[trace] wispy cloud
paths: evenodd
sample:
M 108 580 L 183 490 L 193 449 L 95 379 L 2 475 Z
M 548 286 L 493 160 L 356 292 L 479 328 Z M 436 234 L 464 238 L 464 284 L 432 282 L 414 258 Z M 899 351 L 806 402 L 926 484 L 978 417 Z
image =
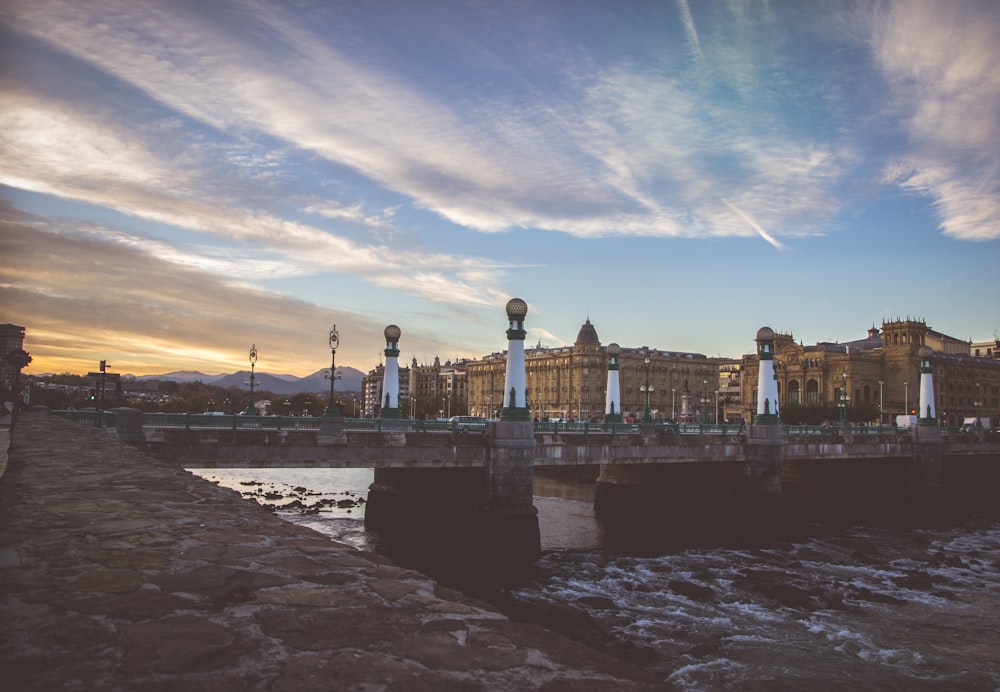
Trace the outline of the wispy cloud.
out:
M 906 122 L 908 142 L 901 160 L 888 164 L 884 175 L 906 189 L 932 198 L 941 217 L 941 228 L 949 235 L 968 240 L 1000 239 L 1000 121 L 1000 48 L 995 37 L 1000 21 L 1000 4 L 984 1 L 942 3 L 922 1 L 889 3 L 875 18 L 873 37 L 875 54 L 891 90 L 893 106 Z
M 367 362 L 366 344 L 380 343 L 384 325 L 362 314 L 341 308 L 330 309 L 243 283 L 234 283 L 210 267 L 184 263 L 149 242 L 132 242 L 117 232 L 77 221 L 54 227 L 52 221 L 17 212 L 4 203 L 0 208 L 0 292 L 5 319 L 31 326 L 33 354 L 73 371 L 94 367 L 79 361 L 89 353 L 98 355 L 113 342 L 117 369 L 147 373 L 150 367 L 197 365 L 213 373 L 244 367 L 243 350 L 254 341 L 266 352 L 268 359 L 303 375 L 318 370 L 329 353 L 323 349 L 324 324 L 336 322 L 352 325 L 342 353 L 349 361 Z M 457 346 L 436 341 L 431 331 L 410 335 L 409 346 L 428 352 L 452 350 Z M 315 335 L 316 347 L 309 347 L 309 334 Z
M 725 194 L 782 235 L 822 223 L 839 208 L 830 190 L 844 170 L 829 169 L 825 177 L 789 177 L 783 172 L 799 166 L 794 149 L 810 150 L 823 144 L 795 141 L 788 132 L 771 134 L 740 126 L 740 103 L 722 108 L 706 94 L 657 72 L 625 63 L 608 63 L 594 78 L 586 72 L 555 72 L 545 78 L 562 78 L 568 97 L 541 107 L 524 105 L 522 93 L 473 94 L 460 101 L 445 101 L 433 90 L 416 90 L 409 75 L 359 60 L 310 26 L 291 22 L 266 4 L 246 4 L 238 34 L 211 13 L 198 16 L 157 3 L 105 4 L 105 22 L 91 22 L 90 7 L 54 2 L 20 5 L 16 16 L 25 29 L 145 92 L 169 108 L 221 131 L 257 130 L 351 168 L 459 226 L 490 232 L 520 227 L 554 230 L 581 236 L 624 235 L 696 236 L 742 234 L 745 230 L 718 212 L 717 196 Z M 689 6 L 678 3 L 685 30 L 695 52 L 704 58 Z M 263 53 L 251 44 L 263 34 L 271 50 Z

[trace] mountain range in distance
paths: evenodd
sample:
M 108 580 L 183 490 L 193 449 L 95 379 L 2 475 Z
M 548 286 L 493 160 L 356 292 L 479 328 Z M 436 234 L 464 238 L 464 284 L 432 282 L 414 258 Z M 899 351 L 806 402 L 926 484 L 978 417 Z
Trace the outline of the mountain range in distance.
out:
M 277 394 L 318 393 L 329 393 L 330 386 L 329 379 L 323 376 L 329 369 L 321 370 L 302 378 L 291 375 L 276 375 L 258 371 L 254 373 L 255 388 Z M 250 371 L 242 371 L 228 374 L 210 375 L 196 371 L 176 371 L 171 373 L 137 376 L 136 380 L 157 380 L 179 382 L 199 382 L 227 388 L 233 386 L 240 388 L 247 388 L 246 382 L 250 379 Z M 360 392 L 364 373 L 354 368 L 342 366 L 336 368 L 339 377 L 335 385 L 335 391 L 345 391 Z

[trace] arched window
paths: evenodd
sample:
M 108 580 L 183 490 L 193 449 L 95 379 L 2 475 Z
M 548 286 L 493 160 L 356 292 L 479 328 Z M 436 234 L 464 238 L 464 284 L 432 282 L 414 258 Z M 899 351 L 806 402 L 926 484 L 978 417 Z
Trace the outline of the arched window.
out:
M 819 400 L 819 387 L 818 382 L 814 379 L 809 379 L 806 384 L 806 403 L 817 403 Z
M 800 402 L 800 388 L 799 384 L 797 380 L 791 380 L 788 385 L 788 395 L 789 401 L 796 404 Z

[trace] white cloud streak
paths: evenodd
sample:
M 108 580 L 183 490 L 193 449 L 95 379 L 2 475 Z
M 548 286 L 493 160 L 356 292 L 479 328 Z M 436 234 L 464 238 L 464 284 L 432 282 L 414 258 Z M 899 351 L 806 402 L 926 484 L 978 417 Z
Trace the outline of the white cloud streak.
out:
M 227 24 L 163 3 L 105 2 L 97 22 L 91 6 L 53 1 L 18 4 L 14 14 L 19 27 L 120 79 L 180 113 L 224 132 L 257 130 L 350 167 L 458 225 L 489 232 L 519 227 L 556 230 L 580 236 L 631 235 L 685 236 L 745 234 L 716 203 L 722 193 L 781 234 L 806 234 L 840 208 L 830 189 L 845 172 L 831 152 L 825 152 L 826 175 L 791 177 L 783 172 L 809 166 L 807 156 L 824 145 L 793 140 L 787 132 L 764 136 L 736 126 L 740 107 L 719 109 L 699 93 L 653 71 L 622 64 L 607 65 L 593 78 L 589 70 L 561 75 L 583 101 L 569 99 L 525 107 L 522 94 L 470 95 L 465 101 L 449 102 L 412 87 L 407 76 L 355 59 L 337 40 L 279 14 L 270 3 L 245 3 L 238 14 L 244 33 L 233 32 Z M 707 61 L 687 3 L 678 5 L 693 52 Z M 261 51 L 252 43 L 263 35 L 271 50 Z M 728 175 L 718 166 L 720 156 L 732 165 Z
M 1000 52 L 997 37 L 1000 26 L 1000 3 L 973 0 L 943 3 L 926 0 L 888 3 L 875 17 L 874 52 L 891 90 L 894 108 L 904 116 L 909 149 L 897 160 L 885 165 L 884 179 L 934 200 L 944 233 L 961 239 L 985 241 L 1000 237 Z

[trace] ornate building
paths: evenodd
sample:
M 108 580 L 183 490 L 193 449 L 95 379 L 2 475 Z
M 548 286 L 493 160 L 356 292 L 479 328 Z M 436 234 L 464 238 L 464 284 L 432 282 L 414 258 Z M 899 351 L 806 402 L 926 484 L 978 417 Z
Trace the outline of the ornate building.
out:
M 659 420 L 683 419 L 715 421 L 720 379 L 720 362 L 731 362 L 698 354 L 664 351 L 643 346 L 638 348 L 621 347 L 619 357 L 619 384 L 621 391 L 621 413 L 626 419 L 642 417 L 648 404 L 652 418 Z M 588 319 L 581 327 L 573 346 L 549 348 L 539 345 L 525 350 L 526 383 L 532 416 L 540 420 L 578 420 L 603 421 L 606 398 L 608 360 L 607 347 L 602 346 L 595 328 Z M 502 404 L 507 352 L 497 352 L 468 363 L 468 405 L 470 414 L 491 418 L 496 417 Z
M 775 334 L 775 373 L 782 410 L 790 406 L 842 407 L 854 422 L 893 422 L 896 415 L 917 414 L 920 381 L 918 351 L 922 345 L 932 348 L 937 416 L 942 425 L 959 425 L 964 417 L 996 415 L 1000 409 L 1000 363 L 991 356 L 977 357 L 970 355 L 970 342 L 948 336 L 929 328 L 923 320 L 907 318 L 883 322 L 881 330 L 873 326 L 864 339 L 845 343 L 818 343 L 807 347 L 795 342 L 791 334 Z M 758 362 L 754 354 L 742 358 L 742 388 L 743 414 L 749 420 L 756 403 Z
M 418 365 L 414 356 L 409 367 L 399 369 L 399 407 L 403 417 L 421 419 L 445 418 L 457 415 L 465 415 L 468 411 L 466 366 L 468 361 L 460 360 L 454 363 L 447 361 L 443 366 L 437 356 L 432 364 Z M 368 372 L 362 382 L 363 417 L 378 417 L 384 397 L 383 380 L 386 366 L 379 364 L 376 368 Z

